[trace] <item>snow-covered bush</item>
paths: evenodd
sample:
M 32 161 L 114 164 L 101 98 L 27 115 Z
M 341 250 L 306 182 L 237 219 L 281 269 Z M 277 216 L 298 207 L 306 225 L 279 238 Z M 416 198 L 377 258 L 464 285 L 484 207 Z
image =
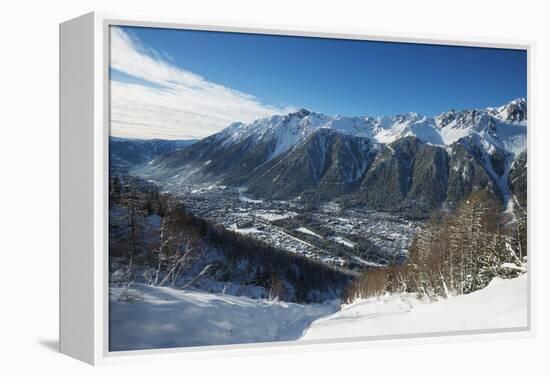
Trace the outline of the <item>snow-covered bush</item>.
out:
M 123 284 L 120 291 L 119 295 L 117 299 L 119 301 L 125 302 L 129 302 L 142 301 L 143 299 L 143 295 L 138 291 L 130 288 L 134 285 L 134 281 L 129 281 L 131 282 L 125 283 Z

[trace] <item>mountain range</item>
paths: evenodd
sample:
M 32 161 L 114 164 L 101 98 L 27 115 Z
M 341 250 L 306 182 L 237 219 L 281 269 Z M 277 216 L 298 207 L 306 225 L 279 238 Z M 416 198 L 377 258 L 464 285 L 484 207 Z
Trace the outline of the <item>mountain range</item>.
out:
M 442 206 L 452 207 L 475 189 L 485 188 L 505 203 L 514 198 L 514 202 L 525 207 L 527 198 L 527 163 L 526 158 L 527 136 L 527 101 L 521 98 L 499 107 L 467 110 L 450 110 L 432 117 L 411 113 L 393 116 L 371 117 L 330 116 L 301 109 L 293 113 L 262 118 L 250 123 L 235 123 L 215 134 L 189 145 L 181 146 L 173 145 L 165 151 L 151 155 L 148 163 L 134 165 L 133 173 L 152 180 L 177 184 L 215 183 L 246 188 L 249 195 L 261 198 L 286 200 L 298 197 L 314 203 L 340 198 L 351 205 L 361 204 L 380 211 L 398 212 L 408 217 L 423 218 Z

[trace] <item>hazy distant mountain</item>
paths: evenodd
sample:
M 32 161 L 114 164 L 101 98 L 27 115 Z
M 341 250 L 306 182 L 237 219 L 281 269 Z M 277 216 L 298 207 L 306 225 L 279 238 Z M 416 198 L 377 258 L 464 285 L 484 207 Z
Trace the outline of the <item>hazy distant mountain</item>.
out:
M 134 139 L 130 139 L 115 137 L 110 137 L 109 150 L 110 163 L 111 169 L 126 171 L 131 168 L 148 162 L 161 155 L 184 148 L 196 142 L 196 140 L 170 140 L 152 139 L 148 140 Z
M 330 116 L 303 110 L 283 116 L 278 115 L 257 120 L 249 124 L 235 123 L 218 133 L 197 142 L 190 146 L 160 155 L 148 164 L 136 170 L 138 174 L 154 180 L 175 183 L 196 183 L 213 182 L 246 187 L 252 196 L 279 199 L 288 199 L 301 196 L 323 201 L 343 196 L 354 203 L 362 203 L 382 211 L 399 211 L 405 214 L 422 217 L 445 203 L 451 206 L 477 188 L 487 187 L 499 198 L 507 200 L 514 194 L 519 197 L 526 195 L 525 155 L 527 127 L 527 107 L 525 99 L 517 99 L 501 107 L 476 110 L 447 111 L 434 117 L 427 117 L 414 113 L 385 117 L 356 117 Z

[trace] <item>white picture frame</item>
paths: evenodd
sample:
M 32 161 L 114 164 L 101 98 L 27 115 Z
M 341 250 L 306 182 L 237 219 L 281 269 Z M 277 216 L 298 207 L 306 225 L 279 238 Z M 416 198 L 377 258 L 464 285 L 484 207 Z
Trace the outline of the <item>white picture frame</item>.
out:
M 212 357 L 261 354 L 269 352 L 286 353 L 301 351 L 412 344 L 535 336 L 534 286 L 537 256 L 532 246 L 532 221 L 535 209 L 531 199 L 528 204 L 529 286 L 528 327 L 503 330 L 467 331 L 454 333 L 402 335 L 317 341 L 262 343 L 238 345 L 198 347 L 116 352 L 109 352 L 108 343 L 108 192 L 109 80 L 108 75 L 109 25 L 119 25 L 284 35 L 449 45 L 521 49 L 527 51 L 528 73 L 528 95 L 531 96 L 531 84 L 533 80 L 532 57 L 535 46 L 533 41 L 492 40 L 430 35 L 387 34 L 357 30 L 224 23 L 193 22 L 92 12 L 60 24 L 60 352 L 91 364 L 105 364 L 132 361 Z M 533 171 L 534 137 L 536 131 L 530 118 L 528 137 L 529 172 Z M 533 198 L 533 186 L 529 175 L 529 197 Z M 533 101 L 528 101 L 528 113 L 533 114 Z

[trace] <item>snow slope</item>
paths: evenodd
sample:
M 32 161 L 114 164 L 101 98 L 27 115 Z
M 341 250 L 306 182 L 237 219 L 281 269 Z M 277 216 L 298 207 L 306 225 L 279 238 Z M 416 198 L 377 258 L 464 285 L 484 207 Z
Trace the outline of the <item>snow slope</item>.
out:
M 335 303 L 313 304 L 306 305 L 195 291 L 188 291 L 137 284 L 134 290 L 141 297 L 131 302 L 118 300 L 121 288 L 110 288 L 110 341 L 111 351 L 246 343 L 276 341 L 347 338 L 351 337 L 395 335 L 526 327 L 527 323 L 527 274 L 510 280 L 495 280 L 485 289 L 467 295 L 457 296 L 433 303 L 419 302 L 413 294 L 390 295 L 361 301 L 350 305 L 346 305 L 338 312 Z
M 480 330 L 506 328 L 517 328 L 527 326 L 527 274 L 518 278 L 509 280 L 493 280 L 489 286 L 484 289 L 466 295 L 456 296 L 433 303 L 421 303 L 412 294 L 392 295 L 369 299 L 345 306 L 342 310 L 313 322 L 301 339 L 320 339 L 411 334 L 418 334 L 467 330 Z
M 121 288 L 110 288 L 110 351 L 231 344 L 289 340 L 297 340 L 309 324 L 314 320 L 334 312 L 338 306 L 330 304 L 310 304 L 306 305 L 234 296 L 220 293 L 216 294 L 196 291 L 188 291 L 138 284 L 131 289 L 142 297 L 130 302 L 118 300 Z

